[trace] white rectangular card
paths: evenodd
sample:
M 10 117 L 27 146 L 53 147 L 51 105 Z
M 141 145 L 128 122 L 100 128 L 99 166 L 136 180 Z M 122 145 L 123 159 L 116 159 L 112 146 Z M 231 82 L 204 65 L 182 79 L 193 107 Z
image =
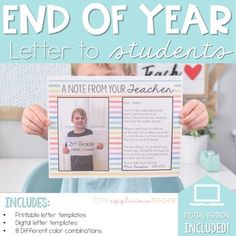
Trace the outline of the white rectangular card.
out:
M 152 63 L 153 64 L 149 63 L 150 64 L 144 63 L 146 64 L 138 64 L 137 68 L 138 72 L 137 71 L 138 75 L 143 76 L 157 76 L 155 77 L 164 76 L 177 76 L 181 76 L 183 79 L 183 93 L 185 97 L 192 98 L 197 97 L 199 100 L 200 96 L 202 98 L 206 97 L 208 92 L 207 87 L 208 89 L 207 77 L 208 79 L 207 72 L 208 68 L 207 65 L 203 64 L 198 64 L 164 63 L 160 64 Z
M 166 176 L 177 176 L 179 170 L 181 137 L 182 131 L 180 121 L 180 114 L 182 107 L 182 97 L 183 93 L 181 77 L 134 77 L 130 76 L 116 77 L 96 77 L 92 76 L 78 77 L 48 77 L 48 107 L 51 124 L 49 130 L 49 161 L 50 177 L 54 178 L 59 177 L 143 177 Z

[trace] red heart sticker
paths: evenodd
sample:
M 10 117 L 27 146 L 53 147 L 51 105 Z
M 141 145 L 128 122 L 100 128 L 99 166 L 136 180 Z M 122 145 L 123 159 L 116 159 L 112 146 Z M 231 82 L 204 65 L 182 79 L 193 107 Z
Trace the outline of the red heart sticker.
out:
M 195 80 L 197 76 L 198 76 L 202 69 L 202 65 L 200 64 L 198 64 L 193 67 L 189 65 L 185 65 L 184 70 L 186 74 L 191 80 Z

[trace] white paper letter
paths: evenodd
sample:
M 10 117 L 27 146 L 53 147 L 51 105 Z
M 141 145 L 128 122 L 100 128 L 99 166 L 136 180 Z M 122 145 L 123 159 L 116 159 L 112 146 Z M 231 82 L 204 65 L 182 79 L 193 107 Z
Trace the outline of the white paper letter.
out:
M 228 34 L 228 30 L 229 31 L 227 27 L 223 27 L 229 22 L 231 21 L 232 15 L 231 11 L 227 8 L 223 6 L 217 5 L 213 6 L 211 6 L 211 34 L 216 35 L 214 34 L 218 34 L 218 32 L 220 32 L 224 34 Z M 218 19 L 218 15 L 219 13 L 223 13 L 224 15 L 224 17 L 220 19 Z
M 30 22 L 36 33 L 40 33 L 43 29 L 44 20 L 45 16 L 46 7 L 44 6 L 40 6 L 39 8 L 37 20 L 34 17 L 29 9 L 27 5 L 21 5 L 20 8 L 20 30 L 22 34 L 28 34 L 28 21 Z
M 119 34 L 119 21 L 123 21 L 124 20 L 124 16 L 123 14 L 119 14 L 119 11 L 125 11 L 127 10 L 127 6 L 125 5 L 120 5 L 118 6 L 112 6 L 112 10 L 113 22 L 113 34 Z
M 110 25 L 110 16 L 109 12 L 104 5 L 97 3 L 92 3 L 94 4 L 89 4 L 84 10 L 82 19 L 83 23 L 83 24 L 85 28 L 90 34 L 95 35 L 100 35 L 105 33 L 108 29 Z M 91 26 L 89 19 L 90 13 L 94 10 L 98 10 L 103 14 L 104 20 L 103 25 L 99 28 L 96 29 Z
M 48 5 L 48 28 L 49 34 L 52 34 L 57 33 L 61 31 L 66 28 L 69 23 L 70 19 L 70 16 L 68 12 L 63 8 L 58 6 L 52 5 Z M 55 20 L 55 16 L 56 12 L 61 13 L 63 15 L 64 19 L 62 23 L 60 25 L 56 26 L 54 24 Z
M 9 25 L 10 22 L 15 20 L 15 16 L 10 14 L 10 11 L 16 11 L 18 10 L 18 6 L 14 5 L 6 5 L 4 6 L 3 7 L 3 33 L 6 34 L 16 34 L 17 32 L 17 30 L 15 29 L 11 29 Z
M 207 34 L 208 32 L 208 30 L 202 17 L 196 5 L 190 4 L 188 8 L 184 23 L 181 34 L 187 34 L 190 26 L 193 25 L 198 25 L 200 29 L 202 35 Z M 195 16 L 195 19 L 192 18 Z
M 154 27 L 154 23 L 153 18 L 163 10 L 165 8 L 160 4 L 158 4 L 155 9 L 151 11 L 147 8 L 145 4 L 141 4 L 139 8 L 140 8 L 140 9 L 147 17 L 147 33 L 150 34 L 154 34 L 155 32 Z
M 172 26 L 172 22 L 177 20 L 177 15 L 173 15 L 172 12 L 175 11 L 180 11 L 181 9 L 180 5 L 174 5 L 170 6 L 167 6 L 166 9 L 166 33 L 169 34 L 179 34 L 179 29 L 173 29 Z

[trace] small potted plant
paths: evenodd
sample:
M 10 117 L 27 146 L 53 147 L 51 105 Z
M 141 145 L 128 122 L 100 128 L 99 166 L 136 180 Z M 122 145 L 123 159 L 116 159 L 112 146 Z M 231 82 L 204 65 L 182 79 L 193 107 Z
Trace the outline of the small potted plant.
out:
M 213 131 L 214 128 L 213 123 L 213 115 L 209 113 L 209 122 L 207 126 L 203 129 L 198 130 L 194 130 L 182 136 L 182 156 L 181 158 L 183 163 L 190 163 L 194 164 L 199 163 L 199 158 L 201 151 L 203 151 L 207 150 L 208 141 L 209 137 L 214 139 L 215 134 Z

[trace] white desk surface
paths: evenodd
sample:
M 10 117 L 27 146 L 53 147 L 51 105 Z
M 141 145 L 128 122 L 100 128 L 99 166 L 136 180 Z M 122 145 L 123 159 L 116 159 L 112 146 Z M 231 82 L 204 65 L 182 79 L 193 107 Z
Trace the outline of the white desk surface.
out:
M 27 177 L 31 172 L 34 168 L 36 168 L 39 164 L 47 161 L 47 159 L 32 159 L 28 158 L 30 159 L 0 159 L 0 192 L 21 192 L 22 190 L 23 185 Z
M 180 176 L 179 176 L 185 188 L 187 188 L 188 187 L 207 175 L 229 189 L 236 191 L 236 175 L 223 165 L 221 163 L 221 170 L 218 172 L 208 172 L 198 164 L 187 164 L 181 163 L 180 170 Z
M 33 169 L 41 163 L 45 162 L 47 159 L 0 159 L 0 192 L 21 192 L 23 184 L 26 178 Z M 201 166 L 194 164 L 185 164 L 181 163 L 181 170 L 180 177 L 182 181 L 185 188 L 190 186 L 203 177 L 207 175 L 214 179 L 226 187 L 232 190 L 236 191 L 236 175 L 234 174 L 224 166 L 222 165 L 221 171 L 217 173 L 210 173 L 205 171 Z

